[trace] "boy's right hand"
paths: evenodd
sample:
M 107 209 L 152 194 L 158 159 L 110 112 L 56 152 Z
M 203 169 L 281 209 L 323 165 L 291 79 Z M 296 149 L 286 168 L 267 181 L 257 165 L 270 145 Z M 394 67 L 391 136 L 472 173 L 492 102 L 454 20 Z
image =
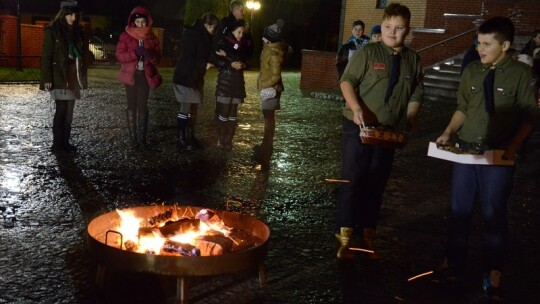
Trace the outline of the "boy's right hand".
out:
M 362 126 L 362 125 L 367 126 L 371 126 L 376 125 L 378 124 L 378 120 L 375 114 L 372 112 L 368 110 L 364 111 L 360 110 L 353 112 L 353 120 L 357 125 Z
M 452 136 L 446 132 L 445 132 L 437 138 L 435 142 L 437 146 L 445 146 L 452 145 Z

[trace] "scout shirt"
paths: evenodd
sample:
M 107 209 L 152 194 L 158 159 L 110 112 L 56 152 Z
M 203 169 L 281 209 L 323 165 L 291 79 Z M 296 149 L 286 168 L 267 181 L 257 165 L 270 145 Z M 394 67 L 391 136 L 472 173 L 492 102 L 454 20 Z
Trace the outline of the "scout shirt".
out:
M 384 101 L 390 77 L 392 56 L 395 51 L 382 42 L 369 44 L 357 50 L 354 54 L 346 68 L 340 82 L 347 81 L 357 88 L 357 92 L 367 106 L 376 116 L 379 123 L 385 126 L 395 128 L 406 113 L 409 101 L 423 102 L 423 71 L 420 62 L 420 58 L 418 54 L 406 47 L 402 48 L 399 53 L 400 57 L 400 72 L 399 79 L 387 104 Z M 342 113 L 348 120 L 353 120 L 353 112 L 346 103 Z
M 457 111 L 463 112 L 466 118 L 458 134 L 460 140 L 489 148 L 502 148 L 514 137 L 522 122 L 529 123 L 533 126 L 538 123 L 539 114 L 534 94 L 536 80 L 532 69 L 524 63 L 514 60 L 509 56 L 507 56 L 496 64 L 494 84 L 494 112 L 491 117 L 485 110 L 483 81 L 489 71 L 490 66 L 484 65 L 479 60 L 471 63 L 464 69 L 457 95 Z

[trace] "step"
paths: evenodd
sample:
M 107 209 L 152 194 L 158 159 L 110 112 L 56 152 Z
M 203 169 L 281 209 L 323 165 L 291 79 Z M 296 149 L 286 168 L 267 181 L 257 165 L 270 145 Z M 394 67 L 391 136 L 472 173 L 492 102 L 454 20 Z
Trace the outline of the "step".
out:
M 426 86 L 424 88 L 424 94 L 427 98 L 427 96 L 434 97 L 439 97 L 450 98 L 455 99 L 457 95 L 457 91 L 456 89 L 440 87 Z
M 424 79 L 428 79 L 434 81 L 440 81 L 445 82 L 443 81 L 454 82 L 460 82 L 461 78 L 461 75 L 454 73 L 434 72 L 424 73 Z
M 434 89 L 441 88 L 439 89 L 457 90 L 459 86 L 459 81 L 442 81 L 434 79 L 424 79 L 424 87 L 428 88 L 436 88 Z

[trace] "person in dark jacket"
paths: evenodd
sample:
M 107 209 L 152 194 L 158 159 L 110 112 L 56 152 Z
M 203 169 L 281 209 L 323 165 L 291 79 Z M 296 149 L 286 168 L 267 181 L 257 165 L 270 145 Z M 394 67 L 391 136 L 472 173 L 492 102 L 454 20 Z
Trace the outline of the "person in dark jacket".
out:
M 523 49 L 522 48 L 521 54 L 525 54 L 529 56 L 533 59 L 533 70 L 538 80 L 540 80 L 540 30 L 535 30 L 533 33 L 531 38 L 527 43 Z
M 218 43 L 223 40 L 224 37 L 228 28 L 236 22 L 236 21 L 244 19 L 244 5 L 243 1 L 239 0 L 231 0 L 229 7 L 229 15 L 225 17 L 221 20 L 217 31 L 215 37 L 214 42 L 214 46 L 216 50 L 218 47 Z M 252 46 L 253 42 L 250 30 L 247 25 L 246 25 L 243 37 L 242 39 L 245 41 L 249 41 Z M 253 51 L 251 47 L 249 50 L 246 51 L 250 59 Z M 248 25 L 251 26 L 251 24 Z
M 149 90 L 159 87 L 162 83 L 162 79 L 156 67 L 161 58 L 161 54 L 160 43 L 152 30 L 153 19 L 148 9 L 142 6 L 138 6 L 133 9 L 128 18 L 128 23 L 124 31 L 120 36 L 116 49 L 116 58 L 121 65 L 118 78 L 125 86 L 127 98 L 127 108 L 126 113 L 129 133 L 131 141 L 134 147 L 144 147 L 146 144 L 146 138 L 148 123 L 148 104 Z
M 178 148 L 190 150 L 194 147 L 200 147 L 200 142 L 194 137 L 194 128 L 197 116 L 198 106 L 203 100 L 204 77 L 207 69 L 213 66 L 209 61 L 209 57 L 213 50 L 212 43 L 212 37 L 216 32 L 219 20 L 212 12 L 208 12 L 203 15 L 201 19 L 198 19 L 193 27 L 185 27 L 181 39 L 180 54 L 175 68 L 173 77 L 175 97 L 180 104 L 180 112 L 177 117 L 177 140 Z
M 228 26 L 225 32 L 225 36 L 218 44 L 218 55 L 213 55 L 215 64 L 219 71 L 216 87 L 216 108 L 217 120 L 216 124 L 218 140 L 217 147 L 227 150 L 232 150 L 232 141 L 235 134 L 237 123 L 237 113 L 238 105 L 241 104 L 246 96 L 245 84 L 243 71 L 248 67 L 249 58 L 252 47 L 251 41 L 242 39 L 245 32 L 245 24 L 244 20 L 237 20 Z
M 88 43 L 79 24 L 79 8 L 76 1 L 61 1 L 60 9 L 56 16 L 46 28 L 42 47 L 41 62 L 41 76 L 40 89 L 50 92 L 51 98 L 55 100 L 56 108 L 53 123 L 53 144 L 51 148 L 53 152 L 74 152 L 77 148 L 69 143 L 75 99 L 80 99 L 80 89 L 87 89 L 87 65 L 83 58 L 88 58 Z
M 358 49 L 368 44 L 371 39 L 364 34 L 365 28 L 365 23 L 361 20 L 357 20 L 353 22 L 352 31 L 351 29 L 352 34 L 346 43 L 342 45 L 338 51 L 336 58 L 336 67 L 338 72 L 338 76 L 340 79 L 353 53 Z

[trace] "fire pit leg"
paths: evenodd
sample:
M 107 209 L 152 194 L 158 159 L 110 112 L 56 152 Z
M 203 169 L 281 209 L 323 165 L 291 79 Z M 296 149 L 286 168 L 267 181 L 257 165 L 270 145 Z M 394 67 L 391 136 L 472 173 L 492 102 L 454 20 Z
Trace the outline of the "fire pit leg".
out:
M 178 277 L 177 278 L 177 299 L 178 303 L 183 304 L 187 304 L 188 299 L 187 298 L 188 281 L 186 277 L 180 276 Z
M 99 290 L 103 290 L 105 285 L 104 286 L 106 271 L 106 267 L 100 264 L 98 264 L 98 267 L 96 277 L 96 284 Z
M 264 268 L 264 264 L 263 263 L 259 263 L 258 266 L 259 277 L 260 287 L 264 287 L 266 283 L 265 272 Z

